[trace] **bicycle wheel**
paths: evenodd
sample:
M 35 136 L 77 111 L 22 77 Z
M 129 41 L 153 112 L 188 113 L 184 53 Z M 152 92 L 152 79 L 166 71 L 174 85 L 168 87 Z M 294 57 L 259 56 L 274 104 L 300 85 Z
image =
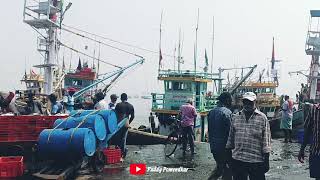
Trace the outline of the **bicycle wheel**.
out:
M 164 152 L 166 154 L 164 155 L 168 157 L 172 155 L 175 151 L 178 145 L 179 139 L 178 135 L 175 133 L 171 133 L 168 137 L 165 143 Z

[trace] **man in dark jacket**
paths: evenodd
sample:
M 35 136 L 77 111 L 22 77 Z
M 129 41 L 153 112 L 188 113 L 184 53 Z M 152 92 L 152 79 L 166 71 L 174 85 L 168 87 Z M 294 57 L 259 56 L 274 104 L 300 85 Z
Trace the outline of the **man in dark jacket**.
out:
M 123 120 L 124 118 L 128 118 L 129 122 L 123 127 L 121 128 L 117 134 L 119 134 L 121 141 L 120 139 L 119 145 L 122 151 L 122 156 L 124 159 L 127 153 L 126 145 L 126 141 L 128 132 L 129 125 L 133 120 L 135 116 L 134 115 L 134 107 L 128 102 L 127 101 L 128 98 L 126 93 L 122 93 L 120 98 L 121 100 L 121 102 L 116 105 L 115 110 L 117 114 L 118 120 L 119 121 Z
M 223 92 L 218 98 L 219 102 L 218 101 L 218 106 L 209 112 L 208 117 L 208 125 L 209 139 L 211 151 L 215 160 L 217 165 L 215 170 L 212 176 L 216 177 L 217 178 L 223 175 L 223 173 L 227 167 L 226 155 L 226 151 L 225 148 L 228 138 L 231 121 L 231 115 L 232 113 L 229 108 L 230 108 L 232 100 L 231 94 L 227 92 Z

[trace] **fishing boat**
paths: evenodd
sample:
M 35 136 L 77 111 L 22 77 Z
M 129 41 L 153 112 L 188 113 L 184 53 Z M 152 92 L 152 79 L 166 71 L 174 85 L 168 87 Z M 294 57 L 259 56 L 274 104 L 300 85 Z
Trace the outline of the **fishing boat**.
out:
M 181 65 L 183 61 L 182 55 L 181 36 L 181 31 L 179 34 L 179 47 L 177 48 L 178 56 L 175 60 L 177 63 L 177 67 L 169 68 L 165 69 L 162 65 L 161 36 L 161 21 L 160 24 L 160 33 L 159 56 L 159 66 L 157 79 L 163 84 L 164 92 L 160 93 L 151 93 L 152 99 L 151 111 L 156 114 L 159 124 L 159 134 L 167 136 L 173 131 L 173 122 L 179 113 L 180 106 L 186 103 L 188 99 L 192 99 L 194 107 L 196 108 L 197 114 L 194 124 L 195 138 L 199 141 L 206 141 L 207 129 L 207 116 L 209 112 L 216 104 L 216 97 L 222 90 L 222 82 L 221 73 L 216 73 L 208 72 L 209 63 L 208 62 L 207 54 L 205 54 L 205 62 L 206 66 L 202 70 L 197 69 L 197 32 L 198 28 L 196 28 L 196 41 L 194 51 L 195 55 L 194 60 L 194 69 L 182 69 Z M 212 82 L 217 86 L 217 90 L 213 93 L 208 88 Z

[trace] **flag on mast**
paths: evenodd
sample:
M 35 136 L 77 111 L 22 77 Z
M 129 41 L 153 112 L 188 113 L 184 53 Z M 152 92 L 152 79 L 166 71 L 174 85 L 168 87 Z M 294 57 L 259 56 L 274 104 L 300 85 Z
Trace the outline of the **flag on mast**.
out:
M 162 68 L 162 60 L 163 58 L 161 48 L 159 51 L 159 67 Z
M 31 68 L 30 74 L 33 76 L 37 75 L 37 73 L 32 69 Z
M 274 45 L 274 36 L 273 38 L 272 50 L 272 54 L 271 65 L 271 69 L 274 69 L 275 67 L 274 68 L 275 64 L 275 58 Z
M 79 59 L 77 69 L 78 70 L 80 71 L 82 69 L 81 60 L 79 56 Z
M 209 65 L 207 53 L 206 48 L 205 51 L 205 64 L 204 71 L 207 72 L 208 71 L 208 67 Z

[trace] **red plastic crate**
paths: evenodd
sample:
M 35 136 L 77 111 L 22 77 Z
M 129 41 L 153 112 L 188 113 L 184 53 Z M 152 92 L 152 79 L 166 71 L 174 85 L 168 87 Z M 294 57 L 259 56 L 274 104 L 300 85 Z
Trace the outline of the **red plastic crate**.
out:
M 104 163 L 108 164 L 112 164 L 119 163 L 121 159 L 121 149 L 116 147 L 114 148 L 109 147 L 105 149 L 104 148 L 103 152 L 106 158 L 106 162 Z
M 0 178 L 11 178 L 21 176 L 23 175 L 24 171 L 23 156 L 12 156 L 8 157 L 0 157 Z
M 28 116 L 0 116 L 0 142 L 16 142 L 20 141 L 24 142 L 37 141 L 38 136 L 43 129 L 53 128 L 52 127 L 56 119 L 62 118 L 66 118 L 67 116 L 31 116 L 26 115 Z

